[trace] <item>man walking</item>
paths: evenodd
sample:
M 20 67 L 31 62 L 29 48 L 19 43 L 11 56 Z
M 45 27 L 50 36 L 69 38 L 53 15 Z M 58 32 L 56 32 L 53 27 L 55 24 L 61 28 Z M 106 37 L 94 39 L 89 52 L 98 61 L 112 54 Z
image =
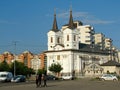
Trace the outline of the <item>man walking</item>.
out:
M 44 85 L 42 86 L 47 87 L 47 73 L 45 72 L 43 76 L 44 84 Z
M 38 87 L 39 87 L 43 86 L 41 84 L 42 74 L 39 74 L 38 77 Z

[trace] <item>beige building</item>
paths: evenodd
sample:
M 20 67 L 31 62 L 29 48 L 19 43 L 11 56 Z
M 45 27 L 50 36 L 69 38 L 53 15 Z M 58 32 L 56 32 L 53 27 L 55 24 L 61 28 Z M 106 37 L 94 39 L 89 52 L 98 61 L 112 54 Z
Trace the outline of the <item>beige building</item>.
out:
M 102 50 L 103 49 L 105 48 L 105 35 L 101 33 L 98 33 L 94 34 L 94 41 L 95 45 L 99 46 Z
M 31 60 L 31 68 L 35 70 L 36 72 L 39 68 L 40 70 L 41 63 L 41 59 L 40 61 L 39 55 L 34 55 L 32 59 Z
M 103 69 L 103 73 L 115 73 L 119 75 L 120 75 L 120 63 L 117 62 L 113 60 L 111 60 L 101 65 L 104 70 Z
M 105 38 L 105 48 L 111 50 L 112 48 L 112 39 L 108 38 Z
M 86 77 L 97 77 L 102 75 L 103 74 L 103 70 L 104 70 L 99 64 L 93 63 L 91 64 L 86 67 L 85 68 L 84 73 Z
M 94 30 L 92 26 L 88 25 L 84 25 L 80 26 L 77 26 L 77 30 L 79 31 L 79 37 L 78 38 L 80 39 L 78 39 L 80 43 L 88 44 L 92 44 L 94 41 L 94 35 L 93 37 L 94 33 Z

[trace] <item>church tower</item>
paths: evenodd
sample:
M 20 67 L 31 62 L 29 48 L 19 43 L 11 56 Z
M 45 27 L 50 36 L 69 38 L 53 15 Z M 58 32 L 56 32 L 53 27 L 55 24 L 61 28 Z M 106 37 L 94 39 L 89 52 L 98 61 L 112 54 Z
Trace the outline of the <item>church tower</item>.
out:
M 78 41 L 77 38 L 78 40 L 77 36 L 78 38 L 77 32 L 78 32 L 74 24 L 72 14 L 72 10 L 70 10 L 70 15 L 69 19 L 68 26 L 67 28 L 63 30 L 63 34 L 64 42 L 65 49 L 78 49 Z
M 60 30 L 58 28 L 57 24 L 56 13 L 54 13 L 54 17 L 52 29 L 49 31 L 47 35 L 48 35 L 48 50 L 54 50 L 56 48 L 54 48 L 57 44 L 61 43 L 61 37 Z

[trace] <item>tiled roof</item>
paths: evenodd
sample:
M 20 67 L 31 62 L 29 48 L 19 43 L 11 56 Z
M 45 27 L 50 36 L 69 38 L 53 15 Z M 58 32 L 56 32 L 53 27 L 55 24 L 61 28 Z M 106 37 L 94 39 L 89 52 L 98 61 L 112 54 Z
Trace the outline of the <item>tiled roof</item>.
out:
M 109 51 L 107 50 L 101 50 L 100 47 L 93 45 L 90 44 L 89 46 L 89 44 L 79 43 L 79 50 L 82 51 L 86 52 L 99 53 L 109 54 Z

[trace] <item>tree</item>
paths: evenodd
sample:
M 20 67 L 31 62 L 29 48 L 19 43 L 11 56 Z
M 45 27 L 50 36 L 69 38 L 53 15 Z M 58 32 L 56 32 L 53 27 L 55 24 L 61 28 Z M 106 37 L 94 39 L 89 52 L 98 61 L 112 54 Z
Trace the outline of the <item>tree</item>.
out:
M 44 74 L 46 71 L 44 68 L 42 69 L 38 69 L 37 74 Z
M 26 66 L 21 62 L 15 61 L 16 73 L 16 75 L 23 75 L 28 76 L 29 74 L 29 76 L 34 73 L 35 73 L 33 69 L 29 68 Z M 11 72 L 14 73 L 14 63 L 12 63 L 11 66 Z
M 58 64 L 54 63 L 50 65 L 52 66 L 49 67 L 49 71 L 50 71 L 54 73 L 59 75 L 58 76 L 60 75 L 58 74 L 62 71 L 60 70 L 63 70 L 62 66 L 58 63 L 56 63 Z
M 0 64 L 0 71 L 10 71 L 10 67 L 6 61 L 5 60 L 1 63 Z

